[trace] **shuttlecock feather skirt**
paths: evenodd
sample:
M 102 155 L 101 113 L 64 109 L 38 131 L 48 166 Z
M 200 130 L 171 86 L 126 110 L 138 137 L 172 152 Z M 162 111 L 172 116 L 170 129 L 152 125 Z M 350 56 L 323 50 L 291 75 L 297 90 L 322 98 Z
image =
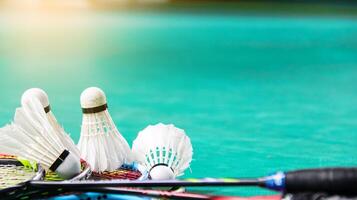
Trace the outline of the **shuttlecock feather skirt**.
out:
M 131 161 L 131 154 L 129 146 L 127 142 L 119 132 L 113 122 L 107 110 L 97 113 L 83 114 L 83 119 L 81 131 L 81 136 L 78 145 L 81 153 L 81 157 L 85 159 L 91 166 L 94 171 L 108 171 L 117 169 L 123 164 Z

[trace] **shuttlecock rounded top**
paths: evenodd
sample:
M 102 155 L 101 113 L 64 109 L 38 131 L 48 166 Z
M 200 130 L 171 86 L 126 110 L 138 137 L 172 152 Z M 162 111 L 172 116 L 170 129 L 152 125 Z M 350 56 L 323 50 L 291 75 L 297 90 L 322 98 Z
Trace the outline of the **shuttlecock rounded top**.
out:
M 92 108 L 104 105 L 107 103 L 105 94 L 100 88 L 94 87 L 89 87 L 83 91 L 80 97 L 80 101 L 82 109 L 83 108 Z
M 21 98 L 21 104 L 24 105 L 25 105 L 30 102 L 32 98 L 35 98 L 39 100 L 44 108 L 48 107 L 49 105 L 49 101 L 47 93 L 43 90 L 39 88 L 33 88 L 26 90 L 23 94 Z

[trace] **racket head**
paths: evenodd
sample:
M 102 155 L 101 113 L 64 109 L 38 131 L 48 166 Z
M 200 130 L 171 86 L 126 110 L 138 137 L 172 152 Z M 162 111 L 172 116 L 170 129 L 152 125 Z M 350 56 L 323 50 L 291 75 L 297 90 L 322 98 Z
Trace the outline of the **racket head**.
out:
M 69 193 L 59 187 L 58 188 L 50 190 L 45 190 L 37 188 L 31 188 L 19 196 L 16 197 L 18 198 L 33 199 L 42 199 L 59 195 L 64 195 Z M 83 160 L 81 160 L 81 172 L 77 175 L 71 179 L 65 181 L 72 181 L 87 180 L 90 176 L 92 172 L 90 167 L 88 163 Z M 48 171 L 45 176 L 44 181 L 52 181 L 50 182 L 57 181 L 64 181 L 63 179 L 59 177 L 56 173 L 49 171 Z
M 88 179 L 95 180 L 119 180 L 117 179 L 126 180 L 146 180 L 148 177 L 148 173 L 144 167 L 135 163 L 130 164 L 125 164 L 120 167 L 116 170 L 108 172 L 109 171 L 99 173 L 91 171 L 91 175 Z M 27 198 L 36 198 L 41 199 L 55 196 L 61 200 L 61 197 L 70 196 L 75 198 L 80 197 L 87 194 L 86 192 L 84 193 L 79 190 L 77 192 L 73 192 L 67 191 L 63 189 L 59 185 L 59 187 L 53 190 L 41 190 L 43 191 L 38 190 L 37 193 L 32 192 L 31 196 L 27 196 Z M 82 177 L 88 178 L 88 174 L 84 176 L 80 174 L 76 177 L 68 181 L 83 180 Z M 88 170 L 88 164 L 83 171 Z M 55 178 L 56 182 L 59 179 Z
M 43 180 L 45 175 L 45 171 L 40 164 L 23 159 L 15 156 L 4 154 L 0 154 L 0 197 L 8 197 L 22 193 L 27 187 L 27 182 L 31 180 Z
M 117 169 L 118 170 L 110 171 L 98 172 L 92 171 L 91 177 L 88 179 L 95 180 L 148 180 L 148 172 L 145 167 L 136 163 L 131 163 L 129 164 L 124 164 Z M 60 195 L 50 198 L 52 200 L 78 199 L 102 199 L 100 198 L 107 199 L 131 199 L 136 200 L 147 199 L 151 199 L 153 198 L 146 197 L 140 196 L 142 197 L 133 196 L 126 194 L 127 195 L 121 194 L 113 194 L 109 191 L 106 193 L 99 193 L 94 191 L 92 192 L 82 192 L 78 191 L 78 193 L 69 192 L 67 193 L 63 193 Z
M 53 196 L 61 194 L 65 192 L 60 188 L 53 190 L 49 190 L 47 191 L 36 188 L 32 188 L 32 187 L 26 184 L 27 181 L 33 180 L 56 181 L 63 181 L 63 179 L 59 177 L 56 173 L 49 171 L 45 172 L 39 163 L 37 166 L 41 171 L 35 176 L 28 180 L 24 183 L 21 183 L 15 186 L 3 189 L 0 193 L 0 197 L 4 197 L 1 195 L 6 195 L 10 199 L 18 199 L 23 198 L 27 199 L 40 198 L 44 198 L 48 196 Z M 92 172 L 90 166 L 83 160 L 81 160 L 81 173 L 80 173 L 68 181 L 85 180 L 89 178 Z M 0 167 L 1 165 L 1 161 L 5 162 L 8 158 L 15 164 L 21 164 L 25 161 L 18 158 L 19 157 L 4 154 L 0 154 Z

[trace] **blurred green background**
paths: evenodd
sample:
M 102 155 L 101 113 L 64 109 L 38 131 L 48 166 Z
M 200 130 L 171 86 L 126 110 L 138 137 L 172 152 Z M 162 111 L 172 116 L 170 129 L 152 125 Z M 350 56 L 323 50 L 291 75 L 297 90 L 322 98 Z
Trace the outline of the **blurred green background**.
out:
M 191 167 L 192 173 L 188 170 L 185 177 L 238 177 L 259 176 L 279 170 L 326 166 L 352 166 L 357 164 L 357 89 L 356 85 L 357 69 L 357 30 L 356 9 L 355 5 L 336 3 L 230 2 L 180 1 L 163 4 L 134 3 L 102 4 L 96 2 L 72 5 L 34 3 L 14 4 L 3 1 L 0 14 L 0 88 L 1 99 L 0 122 L 5 125 L 12 119 L 15 108 L 19 105 L 22 92 L 31 87 L 39 87 L 48 92 L 54 114 L 76 142 L 80 138 L 81 112 L 78 95 L 88 86 L 99 86 L 106 92 L 110 112 L 120 131 L 131 145 L 138 131 L 149 125 L 160 122 L 171 123 L 186 130 L 192 141 L 194 149 L 194 160 Z M 243 195 L 268 194 L 265 190 L 228 188 L 208 188 L 215 193 Z

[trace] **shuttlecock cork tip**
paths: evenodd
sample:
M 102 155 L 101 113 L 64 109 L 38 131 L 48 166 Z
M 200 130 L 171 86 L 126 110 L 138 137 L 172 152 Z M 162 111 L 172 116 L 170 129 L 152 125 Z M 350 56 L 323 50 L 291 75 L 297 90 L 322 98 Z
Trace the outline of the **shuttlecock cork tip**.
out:
M 80 99 L 81 107 L 84 109 L 89 108 L 93 108 L 105 105 L 107 104 L 105 93 L 99 88 L 97 87 L 89 87 L 83 91 L 80 97 Z
M 166 165 L 162 164 L 158 164 L 158 165 L 152 167 L 149 172 L 150 178 L 153 180 L 167 180 L 174 179 L 175 177 L 174 172 L 171 168 Z
M 56 172 L 59 176 L 65 179 L 69 179 L 80 173 L 81 169 L 80 167 L 81 167 L 79 158 L 70 152 L 66 150 L 62 152 L 62 153 L 52 165 L 50 168 L 51 170 Z
M 49 101 L 47 93 L 43 90 L 39 88 L 31 88 L 27 90 L 23 93 L 23 94 L 21 98 L 21 104 L 24 105 L 25 105 L 31 101 L 31 99 L 35 98 L 39 100 L 44 108 L 48 107 L 49 105 Z

